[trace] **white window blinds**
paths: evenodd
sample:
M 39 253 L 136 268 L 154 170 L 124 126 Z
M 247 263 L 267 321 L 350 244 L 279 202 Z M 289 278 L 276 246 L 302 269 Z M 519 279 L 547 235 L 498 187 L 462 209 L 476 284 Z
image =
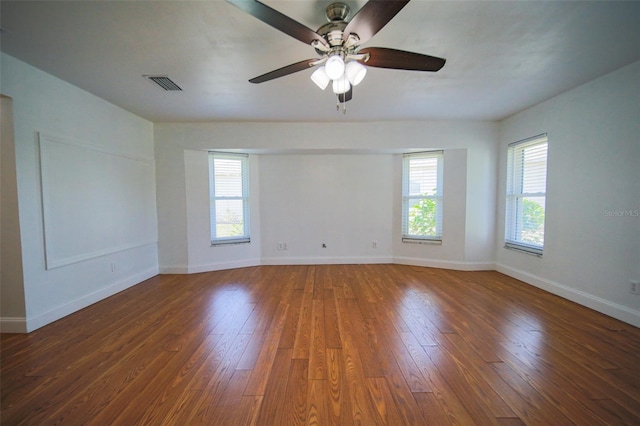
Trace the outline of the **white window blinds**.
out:
M 209 152 L 210 194 L 210 209 L 211 241 L 213 245 L 231 243 L 250 242 L 249 210 L 248 159 L 248 155 L 213 152 Z
M 547 160 L 547 134 L 508 145 L 507 160 L 506 228 L 505 233 L 505 247 L 518 249 L 541 255 L 544 243 L 544 233 L 546 194 Z
M 443 161 L 443 151 L 438 151 L 403 155 L 402 180 L 402 231 L 403 241 L 423 240 L 442 241 L 442 213 L 443 195 L 442 191 Z

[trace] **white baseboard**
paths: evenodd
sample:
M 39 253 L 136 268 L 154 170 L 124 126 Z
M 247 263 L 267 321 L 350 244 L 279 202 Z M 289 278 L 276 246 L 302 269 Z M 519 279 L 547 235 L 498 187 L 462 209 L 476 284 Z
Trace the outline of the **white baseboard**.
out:
M 331 264 L 380 264 L 393 263 L 393 257 L 281 257 L 274 257 L 272 258 L 261 258 L 262 265 L 308 265 Z
M 196 265 L 192 265 L 188 266 L 186 273 L 190 274 L 231 269 L 258 266 L 262 265 L 260 259 L 241 259 L 243 260 L 216 263 Z
M 37 316 L 26 319 L 26 332 L 30 332 L 53 322 L 97 302 L 122 291 L 152 277 L 156 276 L 159 272 L 158 268 L 151 268 L 147 270 L 122 279 L 104 288 L 89 294 L 85 295 Z
M 495 270 L 496 266 L 494 262 L 487 261 L 481 262 L 453 261 L 434 259 L 415 258 L 405 257 L 393 257 L 393 263 L 398 264 L 414 266 L 428 267 L 446 269 L 465 271 L 474 271 Z
M 248 259 L 232 262 L 226 262 L 198 265 L 168 265 L 160 267 L 160 274 L 187 274 L 246 267 L 264 265 L 308 265 L 331 264 L 389 264 L 393 263 L 407 265 L 428 267 L 468 271 L 495 270 L 496 266 L 494 262 L 485 261 L 481 262 L 453 261 L 417 258 L 382 256 L 384 257 L 275 257 L 256 259 Z
M 159 273 L 162 274 L 188 274 L 189 269 L 188 265 L 162 265 L 160 266 L 159 267 Z
M 377 257 L 366 257 L 269 257 L 257 259 L 245 259 L 238 261 L 196 265 L 170 265 L 160 266 L 160 274 L 187 274 L 246 267 L 264 265 L 308 265 L 331 264 L 389 264 L 394 263 L 407 265 L 469 271 L 488 270 L 495 270 L 495 263 L 487 261 L 482 262 L 449 261 L 443 260 L 385 256 Z
M 221 262 L 196 265 L 165 265 L 159 267 L 160 274 L 190 274 L 207 272 L 231 269 L 258 266 L 262 264 L 260 259 L 244 259 L 236 261 Z
M 544 278 L 531 274 L 527 272 L 498 263 L 495 270 L 541 289 L 599 312 L 640 328 L 640 312 L 590 294 Z
M 0 317 L 0 333 L 27 333 L 27 322 L 26 318 L 22 317 Z

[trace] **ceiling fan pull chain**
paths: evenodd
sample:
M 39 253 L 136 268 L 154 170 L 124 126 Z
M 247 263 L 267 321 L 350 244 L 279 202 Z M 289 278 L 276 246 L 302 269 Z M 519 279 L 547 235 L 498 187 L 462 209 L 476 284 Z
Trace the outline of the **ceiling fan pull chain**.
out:
M 340 106 L 342 103 L 342 109 L 343 115 L 346 115 L 346 100 L 343 102 L 341 102 L 340 98 L 340 94 L 337 94 L 336 97 L 337 101 L 336 106 L 336 111 L 340 111 Z M 345 96 L 344 93 L 343 96 Z

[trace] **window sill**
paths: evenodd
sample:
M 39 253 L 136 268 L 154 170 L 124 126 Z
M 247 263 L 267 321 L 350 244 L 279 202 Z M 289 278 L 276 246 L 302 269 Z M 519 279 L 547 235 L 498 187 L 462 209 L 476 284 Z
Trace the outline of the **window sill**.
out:
M 211 243 L 211 247 L 227 246 L 232 245 L 248 244 L 250 243 L 250 239 L 240 239 L 242 240 L 238 240 L 218 241 L 212 241 Z
M 538 248 L 522 245 L 510 243 L 505 243 L 504 248 L 515 251 L 534 256 L 538 257 L 542 257 L 543 252 L 541 248 Z
M 411 238 L 403 237 L 402 240 L 403 243 L 416 244 L 437 245 L 442 245 L 442 240 L 440 239 L 425 239 Z

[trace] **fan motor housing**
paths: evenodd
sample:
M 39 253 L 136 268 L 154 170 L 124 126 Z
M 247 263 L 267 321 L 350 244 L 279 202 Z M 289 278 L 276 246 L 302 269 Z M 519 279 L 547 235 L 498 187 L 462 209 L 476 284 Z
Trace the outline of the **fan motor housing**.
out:
M 342 36 L 343 36 L 343 32 L 347 25 L 347 23 L 343 21 L 337 21 L 335 22 L 330 22 L 324 25 L 317 30 L 317 33 L 323 37 L 329 44 L 329 45 L 333 47 L 342 45 L 343 41 Z
M 343 45 L 343 32 L 347 25 L 346 20 L 350 14 L 350 10 L 349 6 L 343 3 L 331 3 L 326 9 L 326 17 L 329 22 L 320 27 L 316 32 L 324 38 L 328 42 L 331 47 L 337 47 Z M 323 52 L 317 51 L 321 54 Z

